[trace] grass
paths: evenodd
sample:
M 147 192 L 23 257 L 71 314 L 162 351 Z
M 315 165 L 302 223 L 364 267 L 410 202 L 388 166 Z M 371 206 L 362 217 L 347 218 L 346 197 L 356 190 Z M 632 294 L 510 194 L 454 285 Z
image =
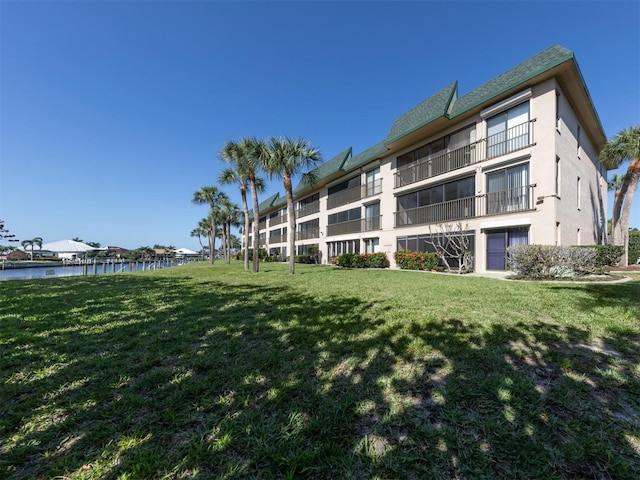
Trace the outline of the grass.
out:
M 0 477 L 86 479 L 212 478 L 479 479 L 483 478 L 640 479 L 640 276 L 627 283 L 590 284 L 517 282 L 413 272 L 348 270 L 299 265 L 294 276 L 288 276 L 286 265 L 264 264 L 258 276 L 244 272 L 239 262 L 230 266 L 201 264 L 150 272 L 84 277 L 0 282 Z

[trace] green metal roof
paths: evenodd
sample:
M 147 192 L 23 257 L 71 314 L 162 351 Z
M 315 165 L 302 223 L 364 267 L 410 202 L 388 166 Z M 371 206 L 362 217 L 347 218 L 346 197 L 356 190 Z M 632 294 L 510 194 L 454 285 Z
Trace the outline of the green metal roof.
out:
M 444 88 L 437 93 L 398 117 L 393 124 L 385 142 L 387 144 L 392 142 L 444 115 L 449 111 L 449 107 L 457 92 L 457 81 Z
M 259 204 L 258 210 L 261 212 L 270 208 L 278 197 L 279 197 L 279 193 L 277 193 L 269 197 Z
M 351 156 L 352 152 L 352 148 L 350 147 L 338 155 L 312 170 L 316 180 L 319 181 L 332 175 L 342 170 L 342 168 L 345 163 Z M 294 190 L 294 194 L 308 187 L 305 181 L 300 181 Z
M 361 165 L 378 157 L 385 153 L 387 149 L 384 141 L 378 143 L 359 154 L 355 156 L 348 159 L 344 164 L 342 168 L 345 172 L 349 171 L 360 166 Z
M 494 78 L 483 85 L 475 89 L 461 97 L 456 99 L 450 114 L 451 118 L 461 114 L 466 111 L 481 104 L 518 85 L 574 57 L 572 51 L 558 45 L 554 45 L 504 73 Z

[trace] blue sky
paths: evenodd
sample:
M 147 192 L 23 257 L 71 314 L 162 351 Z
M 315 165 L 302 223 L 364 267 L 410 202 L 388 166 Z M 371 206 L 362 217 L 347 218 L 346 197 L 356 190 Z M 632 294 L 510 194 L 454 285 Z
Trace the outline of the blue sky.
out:
M 163 1 L 0 1 L 0 217 L 20 240 L 41 236 L 45 243 L 74 237 L 129 248 L 158 243 L 196 249 L 200 246 L 189 234 L 208 209 L 191 203 L 192 194 L 202 186 L 214 184 L 223 165 L 217 154 L 226 141 L 249 135 L 304 137 L 320 149 L 325 160 L 352 146 L 355 155 L 383 139 L 395 118 L 457 79 L 460 96 L 552 45 L 559 44 L 574 52 L 608 138 L 640 121 L 640 5 L 639 1 L 387 2 Z M 640 193 L 635 200 L 630 226 L 640 227 Z M 274 180 L 261 198 L 283 190 Z M 239 203 L 239 195 L 232 186 L 224 189 Z

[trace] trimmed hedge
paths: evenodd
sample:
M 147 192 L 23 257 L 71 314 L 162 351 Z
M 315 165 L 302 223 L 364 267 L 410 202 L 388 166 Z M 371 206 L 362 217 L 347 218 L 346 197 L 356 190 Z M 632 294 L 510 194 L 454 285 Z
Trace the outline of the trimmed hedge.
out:
M 336 264 L 341 267 L 352 268 L 383 268 L 388 267 L 389 264 L 385 253 L 381 252 L 379 253 L 357 254 L 343 254 L 337 257 Z
M 430 252 L 395 251 L 394 258 L 396 263 L 401 269 L 416 270 L 430 270 L 435 269 L 438 265 L 438 257 L 436 253 Z

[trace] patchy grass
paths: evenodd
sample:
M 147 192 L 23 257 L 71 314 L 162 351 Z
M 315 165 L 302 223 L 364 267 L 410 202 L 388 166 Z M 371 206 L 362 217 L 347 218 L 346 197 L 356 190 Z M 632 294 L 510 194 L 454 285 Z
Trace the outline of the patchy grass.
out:
M 153 272 L 86 277 L 0 282 L 0 478 L 130 479 L 142 478 L 407 478 L 562 478 L 640 479 L 640 278 L 621 284 L 524 283 L 413 272 L 350 270 L 298 265 L 296 276 L 288 276 L 286 265 L 264 264 L 258 275 L 243 272 L 240 262 L 227 266 L 202 264 Z

